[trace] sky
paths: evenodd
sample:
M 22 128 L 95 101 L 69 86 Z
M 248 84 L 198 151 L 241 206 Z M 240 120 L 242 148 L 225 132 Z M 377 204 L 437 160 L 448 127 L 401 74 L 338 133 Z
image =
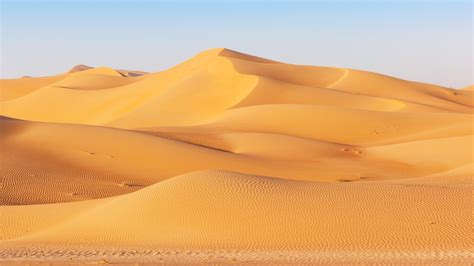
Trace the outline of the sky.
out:
M 279 61 L 296 64 L 342 67 L 372 71 L 410 80 L 432 83 L 456 88 L 473 84 L 473 8 L 471 0 L 459 1 L 360 0 L 306 1 L 230 1 L 180 1 L 110 1 L 104 0 L 86 1 L 18 1 L 0 0 L 1 16 L 1 57 L 0 74 L 2 78 L 14 78 L 22 76 L 45 76 L 64 72 L 78 64 L 148 71 L 152 72 L 164 70 L 185 60 L 206 49 L 222 47 Z

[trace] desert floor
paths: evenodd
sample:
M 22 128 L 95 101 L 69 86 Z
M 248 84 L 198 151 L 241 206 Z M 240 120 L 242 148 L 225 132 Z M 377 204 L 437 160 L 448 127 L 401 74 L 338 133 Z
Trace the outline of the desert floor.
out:
M 1 80 L 0 95 L 0 264 L 48 262 L 73 263 L 251 263 L 255 264 L 300 263 L 433 263 L 460 264 L 472 262 L 472 179 L 474 175 L 474 95 L 473 86 L 456 89 L 404 80 L 370 72 L 348 69 L 285 64 L 224 49 L 211 49 L 165 71 L 153 73 L 78 65 L 67 73 L 46 77 L 29 77 Z

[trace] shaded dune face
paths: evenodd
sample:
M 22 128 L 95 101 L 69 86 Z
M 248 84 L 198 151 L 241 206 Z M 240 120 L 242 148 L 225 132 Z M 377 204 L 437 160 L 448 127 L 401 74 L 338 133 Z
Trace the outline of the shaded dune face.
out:
M 405 262 L 465 262 L 469 260 L 472 180 L 474 176 L 473 157 L 474 140 L 473 127 L 474 94 L 472 86 L 455 90 L 435 85 L 408 81 L 370 72 L 348 69 L 286 64 L 225 49 L 211 49 L 169 69 L 155 73 L 78 65 L 68 72 L 54 76 L 1 80 L 0 95 L 0 222 L 0 260 L 34 259 L 67 260 L 69 256 L 88 256 L 96 251 L 121 261 L 138 249 L 178 250 L 170 261 L 221 262 L 218 258 L 258 262 L 343 262 L 345 256 L 360 262 L 392 261 Z M 144 253 L 145 261 L 157 262 L 164 254 Z

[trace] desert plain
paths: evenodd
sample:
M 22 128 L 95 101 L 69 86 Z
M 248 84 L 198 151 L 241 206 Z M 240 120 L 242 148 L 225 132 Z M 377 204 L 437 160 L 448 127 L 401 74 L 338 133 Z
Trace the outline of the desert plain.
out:
M 211 49 L 167 70 L 154 73 L 79 65 L 67 72 L 52 76 L 2 79 L 0 90 L 0 263 L 206 263 L 292 264 L 297 263 L 420 263 L 467 264 L 473 262 L 472 219 L 472 179 L 474 175 L 474 87 L 454 88 L 409 81 L 371 72 L 350 69 L 286 64 L 225 49 Z

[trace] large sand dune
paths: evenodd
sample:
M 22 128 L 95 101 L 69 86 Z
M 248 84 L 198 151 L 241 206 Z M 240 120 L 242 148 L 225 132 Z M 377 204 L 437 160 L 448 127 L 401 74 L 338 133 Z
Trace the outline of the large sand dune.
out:
M 471 87 L 455 89 L 404 80 L 365 71 L 337 68 L 291 65 L 223 49 L 213 49 L 202 53 L 168 70 L 154 73 L 78 65 L 68 72 L 54 76 L 1 80 L 0 95 L 0 188 L 0 262 L 31 261 L 85 262 L 203 262 L 218 263 L 245 262 L 262 263 L 345 262 L 468 263 L 472 258 L 472 179 L 474 175 L 474 92 Z

